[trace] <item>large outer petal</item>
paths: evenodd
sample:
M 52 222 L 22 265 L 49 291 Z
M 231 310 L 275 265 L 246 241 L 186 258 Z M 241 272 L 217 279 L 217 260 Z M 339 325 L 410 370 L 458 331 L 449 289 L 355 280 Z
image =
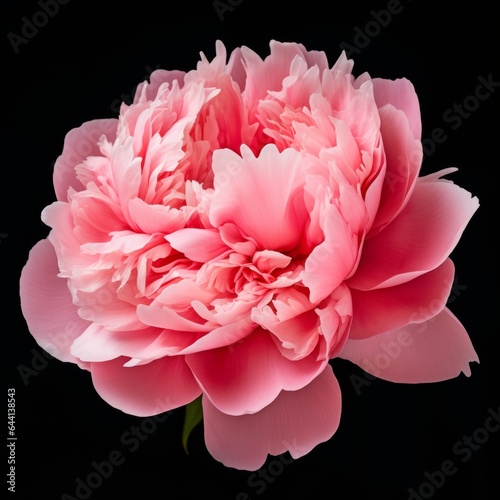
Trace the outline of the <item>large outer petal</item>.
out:
M 82 183 L 76 178 L 75 167 L 89 156 L 100 156 L 100 152 L 98 144 L 100 137 L 104 135 L 110 142 L 115 141 L 118 119 L 98 119 L 83 123 L 80 127 L 70 130 L 65 137 L 62 154 L 57 159 L 54 166 L 53 180 L 55 192 L 58 200 L 63 201 L 67 201 L 67 192 L 70 187 L 80 192 L 83 188 Z
M 478 199 L 452 182 L 442 179 L 436 180 L 436 175 L 418 179 L 413 193 L 405 208 L 384 230 L 365 242 L 359 265 L 353 277 L 349 279 L 349 287 L 365 290 L 396 285 L 410 280 L 438 267 L 450 254 L 459 240 L 470 219 L 479 206 Z
M 353 306 L 353 320 L 349 335 L 349 339 L 362 339 L 416 322 L 422 322 L 434 316 L 444 308 L 453 282 L 454 266 L 452 260 L 448 259 L 434 270 L 400 285 L 368 291 L 351 290 Z
M 300 390 L 291 392 L 282 391 L 272 403 L 257 413 L 251 415 L 233 416 L 220 412 L 207 397 L 203 396 L 204 430 L 206 446 L 213 457 L 227 466 L 243 470 L 256 470 L 264 464 L 268 454 L 277 455 L 289 451 L 293 458 L 298 458 L 308 453 L 317 445 L 330 439 L 338 428 L 341 414 L 341 394 L 338 382 L 333 373 L 331 366 L 327 365 L 323 372 L 308 385 Z
M 369 238 L 381 230 L 400 213 L 410 198 L 416 183 L 423 157 L 423 151 L 421 142 L 413 136 L 410 127 L 411 125 L 403 112 L 390 105 L 386 105 L 380 110 L 381 130 L 386 161 L 386 168 L 378 210 L 375 219 L 368 235 Z
M 315 351 L 302 360 L 290 361 L 284 357 L 267 331 L 257 328 L 253 333 L 236 344 L 209 351 L 186 355 L 186 361 L 205 394 L 220 411 L 233 415 L 239 415 L 256 412 L 268 405 L 277 397 L 281 390 L 299 390 L 312 381 L 323 369 L 328 360 L 316 361 Z
M 96 390 L 102 398 L 112 406 L 132 415 L 141 416 L 151 416 L 188 404 L 202 393 L 182 356 L 173 356 L 156 360 L 144 365 L 124 367 L 127 358 L 122 357 L 109 361 L 91 363 L 92 379 Z
M 73 303 L 66 279 L 57 277 L 59 271 L 56 254 L 52 245 L 48 240 L 44 239 L 40 241 L 31 249 L 28 260 L 22 271 L 20 279 L 20 290 L 21 308 L 31 333 L 39 345 L 53 356 L 62 361 L 76 363 L 82 368 L 87 368 L 88 364 L 82 362 L 70 353 L 70 348 L 74 340 L 82 334 L 90 324 L 78 316 L 78 309 Z
M 385 380 L 401 383 L 425 383 L 442 381 L 454 378 L 462 372 L 469 377 L 471 373 L 469 362 L 480 362 L 470 339 L 464 327 L 448 309 L 444 309 L 434 317 L 422 323 L 415 323 L 368 338 L 359 340 L 347 340 L 342 351 L 338 356 L 356 364 L 372 375 Z

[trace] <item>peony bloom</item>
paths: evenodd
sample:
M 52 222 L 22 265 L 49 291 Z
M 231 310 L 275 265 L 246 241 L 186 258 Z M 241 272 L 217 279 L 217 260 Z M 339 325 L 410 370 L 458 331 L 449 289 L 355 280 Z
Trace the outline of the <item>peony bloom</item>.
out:
M 111 405 L 131 415 L 148 416 L 183 406 L 202 396 L 205 442 L 213 457 L 230 467 L 255 471 L 268 457 L 288 451 L 297 459 L 334 435 L 341 417 L 341 392 L 329 361 L 338 356 L 385 380 L 408 383 L 433 382 L 470 374 L 469 362 L 479 361 L 466 331 L 446 307 L 455 270 L 449 256 L 478 206 L 478 199 L 446 178 L 453 168 L 419 178 L 422 155 L 420 110 L 414 87 L 407 79 L 390 80 L 352 75 L 353 62 L 343 53 L 332 67 L 323 52 L 306 50 L 301 44 L 270 42 L 270 55 L 263 60 L 247 47 L 236 48 L 227 60 L 224 44 L 216 42 L 216 55 L 211 62 L 202 54 L 196 69 L 188 72 L 157 70 L 138 87 L 133 105 L 122 105 L 118 119 L 94 120 L 68 133 L 53 172 L 56 201 L 42 211 L 42 220 L 51 228 L 48 237 L 34 245 L 20 279 L 21 306 L 29 328 L 39 345 L 61 361 L 71 362 L 90 372 L 97 393 Z

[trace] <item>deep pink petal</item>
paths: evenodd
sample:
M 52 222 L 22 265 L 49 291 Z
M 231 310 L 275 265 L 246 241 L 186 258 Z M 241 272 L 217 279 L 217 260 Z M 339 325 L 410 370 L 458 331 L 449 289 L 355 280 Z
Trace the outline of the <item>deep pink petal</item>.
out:
M 53 179 L 55 192 L 58 200 L 63 201 L 67 201 L 67 192 L 70 187 L 78 191 L 82 190 L 83 186 L 76 176 L 75 167 L 89 156 L 100 156 L 100 152 L 98 144 L 100 138 L 103 135 L 111 142 L 115 140 L 118 121 L 117 119 L 99 119 L 86 122 L 79 127 L 71 130 L 67 133 L 64 142 L 62 154 L 57 159 L 54 166 L 54 170 Z
M 204 392 L 219 410 L 232 415 L 238 415 L 257 412 L 272 402 L 282 390 L 296 390 L 305 386 L 321 372 L 327 362 L 317 362 L 313 354 L 301 360 L 293 361 L 284 358 L 274 342 L 266 331 L 259 328 L 240 342 L 229 346 L 204 352 L 187 355 L 186 360 Z
M 434 317 L 422 323 L 415 323 L 361 340 L 348 340 L 339 356 L 356 364 L 372 375 L 385 380 L 402 383 L 423 383 L 443 381 L 456 377 L 462 372 L 467 376 L 471 375 L 470 362 L 479 362 L 478 356 L 464 327 L 446 307 Z
M 447 259 L 439 267 L 412 280 L 396 286 L 367 291 L 351 289 L 353 305 L 353 319 L 349 339 L 362 339 L 404 326 L 410 323 L 425 321 L 434 316 L 444 308 L 453 282 L 454 266 L 451 260 Z
M 122 357 L 110 361 L 91 363 L 92 380 L 96 390 L 102 398 L 112 406 L 132 415 L 141 416 L 151 416 L 188 404 L 202 393 L 183 357 L 179 355 L 156 360 L 144 365 L 129 367 L 123 366 L 127 359 Z
M 429 179 L 425 177 L 419 178 L 412 196 L 403 210 L 384 230 L 365 242 L 358 269 L 349 282 L 350 287 L 364 290 L 401 284 L 438 267 L 450 254 L 458 242 L 470 219 L 479 206 L 478 199 L 452 182 L 442 179 L 436 180 L 434 176 Z
M 70 353 L 70 348 L 74 340 L 82 334 L 90 324 L 78 316 L 78 308 L 73 304 L 71 295 L 67 285 L 67 279 L 58 277 L 58 268 L 56 255 L 53 246 L 47 239 L 40 241 L 31 249 L 28 260 L 22 271 L 20 279 L 20 291 L 21 307 L 30 332 L 41 347 L 53 356 L 62 361 L 77 363 L 82 368 L 87 368 L 87 363 L 83 363 Z
M 296 391 L 282 391 L 272 403 L 258 412 L 250 415 L 233 416 L 220 412 L 207 397 L 203 396 L 204 432 L 206 446 L 211 455 L 226 466 L 242 470 L 256 470 L 264 464 L 268 454 L 276 456 L 288 451 L 295 460 L 308 453 L 319 444 L 328 440 L 333 436 L 339 425 L 341 413 L 341 390 L 329 364 L 308 386 Z

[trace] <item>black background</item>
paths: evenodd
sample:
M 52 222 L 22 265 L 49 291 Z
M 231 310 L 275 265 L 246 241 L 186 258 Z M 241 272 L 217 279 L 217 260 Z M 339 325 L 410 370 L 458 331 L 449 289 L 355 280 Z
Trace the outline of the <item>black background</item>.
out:
M 233 6 L 219 16 L 211 0 L 200 2 L 113 2 L 70 0 L 45 22 L 30 39 L 14 48 L 8 33 L 20 35 L 24 23 L 42 9 L 35 0 L 4 2 L 3 46 L 8 66 L 5 72 L 2 193 L 0 256 L 3 290 L 6 387 L 16 388 L 16 497 L 24 499 L 60 499 L 64 493 L 82 499 L 86 491 L 77 489 L 78 479 L 92 482 L 91 499 L 295 499 L 312 498 L 359 499 L 408 499 L 411 487 L 423 497 L 486 499 L 499 471 L 499 432 L 489 432 L 487 441 L 469 454 L 456 454 L 453 447 L 465 448 L 464 436 L 471 436 L 499 406 L 497 353 L 493 345 L 499 326 L 492 320 L 498 308 L 493 246 L 494 229 L 498 230 L 498 212 L 493 194 L 494 180 L 498 178 L 499 110 L 500 86 L 461 122 L 445 120 L 447 110 L 465 102 L 471 105 L 480 76 L 500 82 L 497 48 L 498 16 L 486 1 L 437 8 L 437 3 L 403 0 L 386 28 L 373 24 L 373 13 L 397 4 L 381 1 L 329 4 L 313 0 L 294 4 L 289 1 L 232 0 Z M 297 461 L 270 457 L 259 476 L 226 468 L 211 458 L 204 445 L 201 425 L 191 435 L 189 456 L 184 453 L 180 441 L 184 410 L 177 409 L 161 424 L 123 414 L 100 399 L 92 387 L 89 374 L 72 365 L 44 358 L 28 331 L 19 307 L 18 280 L 30 248 L 49 232 L 40 219 L 40 211 L 54 200 L 51 173 L 67 131 L 90 119 L 116 116 L 118 102 L 132 95 L 133 88 L 155 68 L 191 70 L 197 63 L 200 50 L 212 59 L 217 38 L 223 41 L 229 50 L 245 44 L 264 57 L 269 53 L 269 40 L 302 42 L 307 49 L 324 50 L 332 64 L 340 54 L 342 42 L 354 46 L 355 75 L 367 71 L 374 77 L 406 77 L 414 83 L 420 99 L 426 150 L 423 173 L 451 166 L 460 168 L 452 180 L 479 197 L 481 204 L 452 255 L 456 268 L 457 281 L 449 306 L 467 328 L 482 363 L 472 365 L 472 375 L 436 384 L 402 385 L 373 380 L 355 390 L 352 376 L 363 377 L 362 370 L 342 360 L 331 361 L 344 394 L 341 427 L 333 438 Z M 124 459 L 98 486 L 92 463 L 106 461 L 113 452 Z M 421 485 L 449 459 L 456 467 L 441 486 Z M 126 438 L 134 427 L 144 425 L 146 439 L 135 450 Z M 442 128 L 447 139 L 438 144 L 430 138 L 436 128 Z M 369 33 L 363 48 L 360 32 Z

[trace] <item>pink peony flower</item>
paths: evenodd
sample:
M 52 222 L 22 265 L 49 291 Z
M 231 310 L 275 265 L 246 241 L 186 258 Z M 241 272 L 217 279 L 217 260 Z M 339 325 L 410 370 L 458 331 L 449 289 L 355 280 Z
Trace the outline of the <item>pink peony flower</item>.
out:
M 41 218 L 51 229 L 48 238 L 34 245 L 20 279 L 21 308 L 37 344 L 62 361 L 71 362 L 90 372 L 97 393 L 112 406 L 132 415 L 149 416 L 186 405 L 202 396 L 205 441 L 209 452 L 226 466 L 255 471 L 268 457 L 288 451 L 297 459 L 336 433 L 341 413 L 341 392 L 329 361 L 338 356 L 385 380 L 408 383 L 442 381 L 470 371 L 469 362 L 479 361 L 467 333 L 446 306 L 455 270 L 449 256 L 479 204 L 471 194 L 445 178 L 454 168 L 419 178 L 422 157 L 420 105 L 413 86 L 407 79 L 390 80 L 352 75 L 353 62 L 343 53 L 331 68 L 323 52 L 307 51 L 301 44 L 270 42 L 270 55 L 263 60 L 247 47 L 236 48 L 227 60 L 224 45 L 217 41 L 215 58 L 209 62 L 202 53 L 197 68 L 189 72 L 157 70 L 138 87 L 133 105 L 122 105 L 118 118 L 90 121 L 68 133 L 53 173 L 57 201 L 44 209 Z

